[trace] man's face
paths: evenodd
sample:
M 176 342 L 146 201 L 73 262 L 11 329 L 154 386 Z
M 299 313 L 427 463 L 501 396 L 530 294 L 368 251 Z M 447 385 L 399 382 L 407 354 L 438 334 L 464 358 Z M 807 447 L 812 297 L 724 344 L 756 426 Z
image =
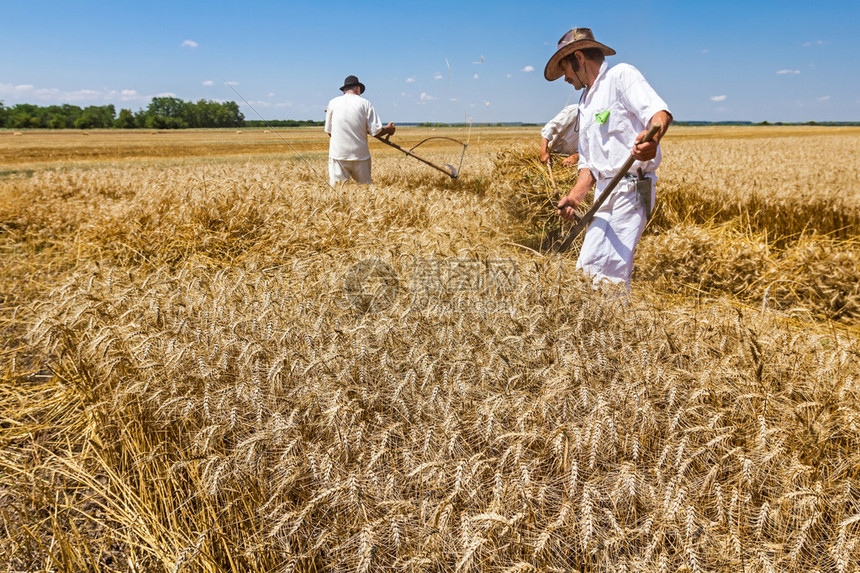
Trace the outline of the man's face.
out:
M 565 81 L 573 86 L 577 90 L 583 89 L 584 85 L 580 80 L 576 72 L 574 72 L 573 67 L 569 59 L 565 58 L 560 62 L 560 66 L 564 74 Z

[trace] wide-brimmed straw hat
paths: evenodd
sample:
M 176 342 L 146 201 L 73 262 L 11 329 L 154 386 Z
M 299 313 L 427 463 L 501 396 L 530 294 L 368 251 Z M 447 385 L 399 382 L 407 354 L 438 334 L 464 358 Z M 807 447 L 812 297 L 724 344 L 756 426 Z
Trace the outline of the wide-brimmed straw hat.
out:
M 564 73 L 560 66 L 560 61 L 568 55 L 578 50 L 589 48 L 599 48 L 605 56 L 615 55 L 615 51 L 607 46 L 595 40 L 592 31 L 588 28 L 573 28 L 565 34 L 559 41 L 557 46 L 557 50 L 545 66 L 544 75 L 548 81 L 553 81 L 563 76 Z
M 339 89 L 342 91 L 357 86 L 360 88 L 360 93 L 363 94 L 365 90 L 365 85 L 359 81 L 357 77 L 353 75 L 348 75 L 344 81 L 344 85 Z

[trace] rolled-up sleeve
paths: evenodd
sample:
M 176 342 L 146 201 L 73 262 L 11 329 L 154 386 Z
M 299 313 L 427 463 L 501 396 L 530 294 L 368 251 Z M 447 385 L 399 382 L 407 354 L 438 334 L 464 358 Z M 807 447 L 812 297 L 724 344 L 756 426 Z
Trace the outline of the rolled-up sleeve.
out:
M 671 112 L 667 104 L 655 91 L 639 71 L 631 67 L 626 67 L 624 71 L 623 82 L 624 87 L 622 95 L 627 104 L 627 109 L 634 113 L 640 120 L 642 124 L 647 126 L 651 118 L 657 113 L 661 111 Z
M 368 106 L 367 121 L 367 131 L 370 135 L 375 136 L 381 131 L 383 127 L 381 121 L 372 105 Z
M 548 141 L 552 142 L 556 136 L 572 125 L 576 118 L 578 111 L 578 105 L 574 104 L 565 107 L 552 119 L 545 125 L 541 131 L 541 136 Z

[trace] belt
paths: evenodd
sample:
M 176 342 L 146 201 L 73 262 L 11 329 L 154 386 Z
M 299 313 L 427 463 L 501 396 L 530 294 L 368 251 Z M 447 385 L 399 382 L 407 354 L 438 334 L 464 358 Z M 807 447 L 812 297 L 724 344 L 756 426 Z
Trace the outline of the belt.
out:
M 612 176 L 598 178 L 599 188 L 602 189 L 610 182 L 614 175 Z M 631 181 L 637 181 L 637 174 L 628 172 L 622 178 L 622 180 Z M 645 173 L 646 177 L 650 174 Z

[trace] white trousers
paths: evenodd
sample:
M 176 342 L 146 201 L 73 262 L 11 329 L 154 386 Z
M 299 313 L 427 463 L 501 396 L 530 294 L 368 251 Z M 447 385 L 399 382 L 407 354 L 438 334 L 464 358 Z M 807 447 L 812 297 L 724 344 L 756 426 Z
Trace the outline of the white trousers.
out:
M 338 182 L 347 181 L 351 178 L 361 184 L 371 184 L 371 159 L 361 160 L 340 160 L 329 158 L 329 173 L 331 186 L 333 186 Z
M 648 219 L 645 212 L 645 208 L 637 192 L 635 180 L 627 178 L 621 180 L 615 189 L 599 209 L 586 231 L 583 243 L 576 266 L 593 279 L 595 287 L 599 287 L 605 280 L 629 290 L 633 267 L 634 252 Z M 655 205 L 655 184 L 652 178 L 651 203 Z M 594 190 L 599 197 L 600 191 Z

